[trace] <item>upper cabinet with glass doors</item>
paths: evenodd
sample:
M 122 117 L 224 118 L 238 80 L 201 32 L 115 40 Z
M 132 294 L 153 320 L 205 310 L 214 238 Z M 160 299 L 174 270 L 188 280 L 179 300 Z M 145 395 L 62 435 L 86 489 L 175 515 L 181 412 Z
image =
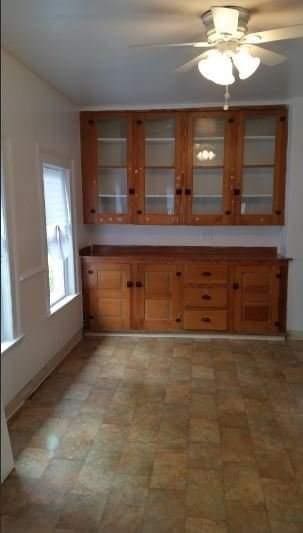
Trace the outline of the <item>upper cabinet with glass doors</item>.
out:
M 181 117 L 176 113 L 156 113 L 144 113 L 135 120 L 136 158 L 135 172 L 136 178 L 137 217 L 138 223 L 151 224 L 175 224 L 180 222 L 183 178 L 182 157 Z
M 82 167 L 84 196 L 85 223 L 185 224 L 190 225 L 282 225 L 284 220 L 284 206 L 287 134 L 287 110 L 283 106 L 258 108 L 245 108 L 226 111 L 221 110 L 126 112 L 81 112 Z
M 236 224 L 283 224 L 286 154 L 287 133 L 286 112 L 282 110 L 265 110 L 259 111 L 245 110 L 239 113 L 239 142 L 236 149 L 238 159 L 236 176 L 237 182 L 233 190 L 235 196 Z
M 188 224 L 226 224 L 231 223 L 232 211 L 232 201 L 229 182 L 235 171 L 234 150 L 234 144 L 236 129 L 236 120 L 232 113 L 221 111 L 207 112 L 194 112 L 189 115 L 188 122 L 188 159 L 185 194 L 186 198 L 186 220 Z
M 110 114 L 99 112 L 95 114 L 82 114 L 82 168 L 84 180 L 85 216 L 87 222 L 108 223 L 127 223 L 131 221 L 132 197 L 134 190 L 132 183 L 133 176 L 132 169 L 132 123 L 130 115 L 126 113 Z

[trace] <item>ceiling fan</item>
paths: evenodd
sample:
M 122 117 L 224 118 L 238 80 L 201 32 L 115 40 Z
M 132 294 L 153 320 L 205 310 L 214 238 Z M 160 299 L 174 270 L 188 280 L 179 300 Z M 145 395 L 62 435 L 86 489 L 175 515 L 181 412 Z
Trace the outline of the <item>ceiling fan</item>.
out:
M 263 31 L 255 33 L 248 33 L 248 24 L 250 16 L 249 10 L 235 6 L 218 7 L 214 6 L 203 14 L 201 16 L 206 32 L 207 41 L 132 45 L 136 47 L 190 47 L 208 49 L 176 69 L 180 72 L 187 72 L 197 65 L 201 74 L 212 82 L 227 87 L 226 95 L 228 99 L 228 86 L 235 82 L 234 72 L 238 71 L 239 79 L 245 79 L 251 76 L 257 69 L 261 62 L 267 65 L 273 66 L 287 60 L 285 56 L 259 46 L 260 44 L 303 37 L 303 25 L 298 25 L 277 29 Z

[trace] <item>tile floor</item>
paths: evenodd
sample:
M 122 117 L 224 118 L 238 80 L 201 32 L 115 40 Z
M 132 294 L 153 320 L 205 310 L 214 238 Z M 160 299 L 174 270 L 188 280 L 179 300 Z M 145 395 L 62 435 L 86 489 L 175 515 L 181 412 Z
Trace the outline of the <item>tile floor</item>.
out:
M 107 337 L 96 340 L 84 340 L 34 394 L 9 424 L 16 461 L 16 469 L 6 481 L 2 489 L 2 533 L 70 533 L 75 532 L 98 533 L 303 533 L 303 343 L 279 343 L 260 341 L 196 341 Z

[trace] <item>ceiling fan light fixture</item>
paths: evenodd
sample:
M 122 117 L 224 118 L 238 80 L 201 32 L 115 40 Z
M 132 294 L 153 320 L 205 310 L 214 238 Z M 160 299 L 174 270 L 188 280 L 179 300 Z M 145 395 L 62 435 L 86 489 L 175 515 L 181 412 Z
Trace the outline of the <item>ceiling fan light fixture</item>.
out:
M 224 86 L 233 84 L 235 82 L 235 78 L 233 74 L 233 67 L 231 59 L 228 55 L 217 50 L 213 50 L 208 53 L 206 57 L 201 60 L 198 65 L 198 68 L 202 76 L 219 85 L 223 85 Z
M 245 80 L 255 73 L 259 66 L 261 61 L 259 57 L 253 56 L 251 54 L 248 50 L 242 47 L 237 52 L 233 54 L 233 61 L 236 67 L 239 72 L 239 77 L 241 80 Z

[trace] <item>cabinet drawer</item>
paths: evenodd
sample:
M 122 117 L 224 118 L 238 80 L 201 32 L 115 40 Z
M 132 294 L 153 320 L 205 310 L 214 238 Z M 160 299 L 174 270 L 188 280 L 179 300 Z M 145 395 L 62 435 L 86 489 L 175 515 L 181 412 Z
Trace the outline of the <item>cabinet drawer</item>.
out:
M 223 287 L 215 287 L 195 288 L 191 288 L 187 287 L 184 291 L 184 303 L 186 307 L 217 307 L 226 308 L 227 304 L 227 289 Z
M 227 265 L 218 265 L 211 263 L 199 263 L 197 264 L 191 264 L 185 266 L 185 274 L 184 278 L 186 284 L 223 284 L 227 283 L 228 274 L 227 269 Z
M 185 310 L 184 315 L 184 330 L 219 331 L 227 331 L 227 310 L 213 310 L 207 309 L 205 310 Z

